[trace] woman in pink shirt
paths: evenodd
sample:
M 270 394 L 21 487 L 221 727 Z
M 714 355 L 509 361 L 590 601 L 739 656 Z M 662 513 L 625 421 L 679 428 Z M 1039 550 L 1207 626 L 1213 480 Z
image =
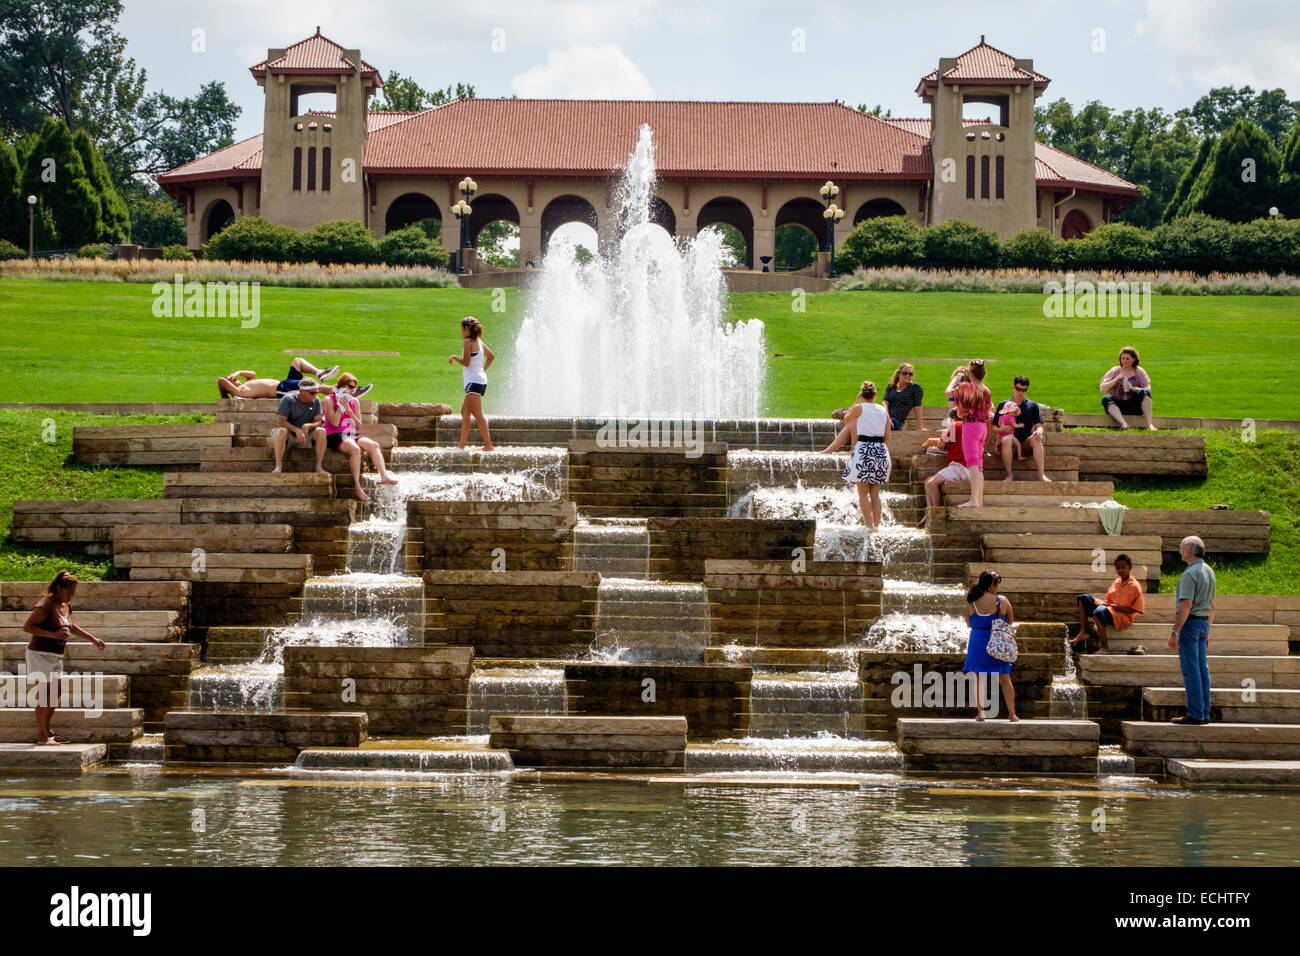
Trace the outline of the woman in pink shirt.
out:
M 1120 428 L 1127 428 L 1126 415 L 1143 415 L 1148 430 L 1156 430 L 1152 422 L 1151 382 L 1145 370 L 1140 367 L 1139 351 L 1132 347 L 1123 347 L 1119 357 L 1120 364 L 1110 369 L 1100 381 L 1103 407 Z
M 370 455 L 382 483 L 391 485 L 399 483 L 387 470 L 380 446 L 373 438 L 360 436 L 360 404 L 354 393 L 358 387 L 357 378 L 345 371 L 339 376 L 333 394 L 325 396 L 322 401 L 327 448 L 349 456 L 356 497 L 363 502 L 371 501 L 362 486 L 360 475 L 361 460 L 363 451 Z

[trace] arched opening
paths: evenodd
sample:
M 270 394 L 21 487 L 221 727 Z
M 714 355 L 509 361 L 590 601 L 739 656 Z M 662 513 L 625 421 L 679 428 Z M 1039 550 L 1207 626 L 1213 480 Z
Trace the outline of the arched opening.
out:
M 808 267 L 815 262 L 820 243 L 816 235 L 802 223 L 787 223 L 777 227 L 775 231 L 775 251 L 773 271 L 794 271 Z
M 223 199 L 216 201 L 209 206 L 205 219 L 203 231 L 203 241 L 206 242 L 228 225 L 234 218 L 234 210 L 229 202 Z
M 396 198 L 389 206 L 385 214 L 385 234 L 399 230 L 413 224 L 431 221 L 441 223 L 441 213 L 435 201 L 431 198 L 419 193 L 406 193 Z
M 894 200 L 883 198 L 876 198 L 862 204 L 858 209 L 853 220 L 853 226 L 865 220 L 874 218 L 906 215 L 906 211 L 903 206 Z
M 582 224 L 594 231 L 598 229 L 598 216 L 595 208 L 587 199 L 574 195 L 565 195 L 552 200 L 543 210 L 541 218 L 541 254 L 544 255 L 553 234 L 561 226 L 572 223 Z M 588 249 L 594 253 L 595 248 L 592 244 Z
M 649 202 L 649 213 L 650 221 L 660 226 L 671 236 L 676 236 L 676 218 L 671 206 L 664 200 L 657 196 L 651 196 Z
M 306 117 L 314 113 L 318 118 L 317 122 L 330 122 L 337 110 L 337 87 L 332 83 L 309 82 L 292 84 L 290 90 L 290 117 Z M 332 115 L 319 116 L 323 113 Z
M 593 260 L 598 253 L 599 245 L 599 237 L 596 229 L 583 222 L 573 221 L 556 227 L 550 235 L 548 243 L 567 238 L 574 245 L 578 262 L 584 264 Z M 524 267 L 532 267 L 541 265 L 536 261 L 524 261 Z
M 696 228 L 700 232 L 711 226 L 721 226 L 728 227 L 735 232 L 736 236 L 730 236 L 725 228 L 722 232 L 731 237 L 727 245 L 737 253 L 737 267 L 753 269 L 753 217 L 747 206 L 739 200 L 729 197 L 718 197 L 707 202 L 698 212 Z M 743 257 L 739 255 L 741 245 L 744 250 Z
M 490 224 L 500 220 L 514 225 L 517 231 L 521 221 L 517 208 L 514 203 L 505 197 L 498 194 L 489 194 L 475 197 L 471 201 L 472 212 L 468 224 L 468 237 L 470 245 L 477 247 L 480 232 Z
M 1088 216 L 1079 209 L 1072 209 L 1065 215 L 1061 228 L 1061 238 L 1069 240 L 1082 238 L 1092 230 L 1092 224 Z
M 520 231 L 518 225 L 504 219 L 498 219 L 485 224 L 474 236 L 473 244 L 477 251 L 480 259 L 497 268 L 519 268 L 521 264 Z

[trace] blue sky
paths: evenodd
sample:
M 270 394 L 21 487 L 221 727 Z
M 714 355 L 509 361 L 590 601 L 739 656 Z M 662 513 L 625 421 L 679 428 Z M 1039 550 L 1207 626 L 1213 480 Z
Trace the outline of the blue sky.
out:
M 382 73 L 395 70 L 430 88 L 472 82 L 479 96 L 524 96 L 865 102 L 882 104 L 896 115 L 926 115 L 914 91 L 919 76 L 978 42 L 979 37 L 1015 56 L 1033 58 L 1037 69 L 1053 80 L 1045 96 L 1079 103 L 1095 98 L 1113 107 L 1189 105 L 1211 86 L 1251 84 L 1255 89 L 1281 87 L 1300 99 L 1300 4 L 1278 0 L 999 0 L 913 3 L 630 0 L 493 0 L 455 5 L 425 0 L 126 0 L 120 30 L 128 38 L 128 53 L 149 72 L 149 89 L 189 96 L 207 79 L 224 80 L 231 97 L 243 107 L 236 138 L 261 131 L 262 94 L 247 70 L 273 46 L 285 46 L 316 31 L 361 52 Z M 202 30 L 204 52 L 195 52 L 195 30 Z

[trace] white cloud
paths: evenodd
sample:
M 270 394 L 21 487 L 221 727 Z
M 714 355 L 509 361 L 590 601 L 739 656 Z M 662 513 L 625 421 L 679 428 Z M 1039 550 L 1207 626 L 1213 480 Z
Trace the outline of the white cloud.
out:
M 1134 26 L 1138 37 L 1150 36 L 1161 53 L 1168 73 L 1178 86 L 1180 78 L 1188 78 L 1190 90 L 1200 93 L 1211 87 L 1251 85 L 1256 89 L 1283 87 L 1293 96 L 1300 87 L 1300 37 L 1295 6 L 1270 0 L 1239 0 L 1229 3 L 1213 0 L 1145 0 L 1146 16 Z
M 546 62 L 517 75 L 511 81 L 512 91 L 519 96 L 529 98 L 638 99 L 655 98 L 654 87 L 640 69 L 617 44 L 607 43 L 596 45 L 575 45 L 562 50 L 553 50 L 548 53 Z

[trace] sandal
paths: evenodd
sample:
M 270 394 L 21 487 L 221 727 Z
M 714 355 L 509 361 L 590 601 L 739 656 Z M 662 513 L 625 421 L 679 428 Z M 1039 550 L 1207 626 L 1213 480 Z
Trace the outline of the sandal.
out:
M 1147 652 L 1143 645 L 1138 645 L 1125 652 L 1129 655 L 1145 655 Z

